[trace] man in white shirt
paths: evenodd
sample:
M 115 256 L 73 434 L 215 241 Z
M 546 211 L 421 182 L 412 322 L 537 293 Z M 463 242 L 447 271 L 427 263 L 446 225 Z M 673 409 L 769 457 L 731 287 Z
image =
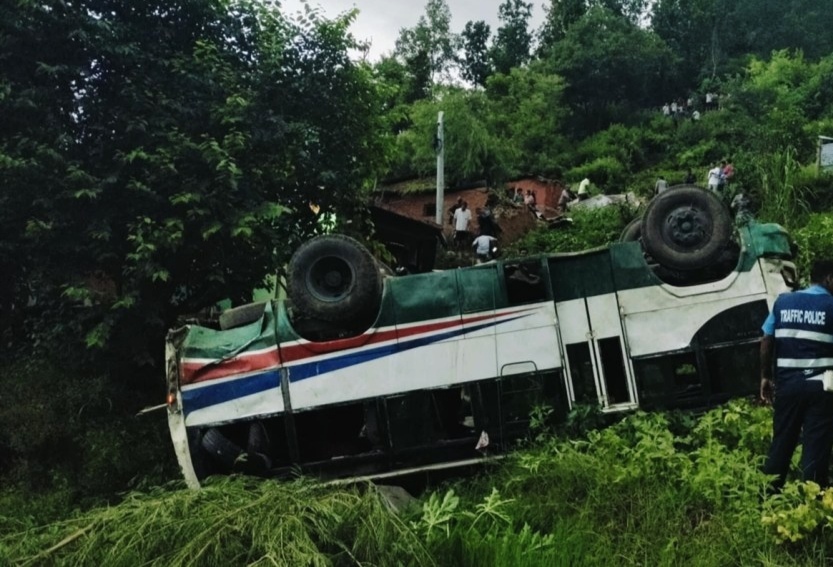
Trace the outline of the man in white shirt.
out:
M 481 232 L 481 234 L 473 241 L 473 245 L 478 264 L 486 262 L 490 260 L 492 256 L 493 243 L 497 242 L 496 238 Z
M 468 227 L 472 217 L 471 212 L 468 208 L 466 201 L 463 201 L 460 207 L 456 209 L 453 216 L 455 228 L 455 242 L 459 245 L 467 240 L 469 235 L 468 231 Z

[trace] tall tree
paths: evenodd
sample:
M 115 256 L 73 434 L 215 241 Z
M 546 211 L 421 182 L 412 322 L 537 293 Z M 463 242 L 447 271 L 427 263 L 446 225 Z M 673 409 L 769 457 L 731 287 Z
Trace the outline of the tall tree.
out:
M 41 236 L 58 228 L 52 219 L 31 213 L 48 205 L 63 192 L 76 169 L 72 159 L 72 145 L 78 134 L 75 117 L 81 110 L 76 97 L 79 79 L 86 73 L 88 58 L 83 39 L 101 27 L 100 22 L 89 18 L 73 4 L 59 3 L 49 6 L 32 3 L 5 3 L 0 3 L 0 106 L 3 124 L 0 134 L 0 275 L 0 349 L 6 346 L 14 324 L 14 337 L 22 338 L 23 308 L 32 301 L 36 290 L 44 286 L 39 272 L 43 264 L 52 265 L 63 261 L 62 251 L 45 249 L 41 245 Z
M 681 80 L 680 89 L 689 89 L 698 85 L 703 78 L 714 74 L 718 45 L 717 15 L 715 11 L 715 0 L 658 0 L 653 7 L 651 27 L 667 44 L 679 58 L 679 76 Z
M 548 175 L 561 176 L 565 164 L 561 162 L 568 149 L 563 132 L 569 109 L 563 98 L 565 86 L 564 79 L 550 72 L 541 61 L 533 61 L 528 67 L 514 68 L 508 75 L 496 74 L 489 79 L 487 93 L 490 101 L 489 128 L 502 142 L 503 161 L 512 166 L 507 168 L 512 175 L 532 172 Z
M 648 9 L 651 2 L 648 0 L 589 0 L 589 6 L 604 8 L 617 15 L 625 18 L 634 24 L 640 24 L 648 18 Z
M 425 9 L 425 14 L 420 17 L 415 27 L 401 29 L 396 43 L 395 54 L 403 60 L 413 76 L 426 79 L 424 86 L 426 92 L 436 81 L 449 79 L 452 67 L 456 59 L 456 54 L 459 44 L 459 37 L 451 31 L 451 12 L 446 0 L 428 0 Z
M 496 72 L 507 74 L 514 68 L 521 66 L 529 61 L 532 37 L 527 25 L 531 16 L 532 3 L 527 3 L 522 0 L 505 0 L 499 7 L 499 19 L 500 23 L 494 43 L 491 49 L 491 58 Z
M 833 11 L 823 8 L 819 3 L 808 0 L 658 0 L 653 6 L 651 26 L 668 44 L 679 57 L 681 74 L 697 84 L 702 78 L 719 76 L 727 69 L 737 71 L 743 66 L 736 63 L 745 59 L 750 53 L 765 58 L 774 50 L 787 49 L 800 50 L 811 58 L 821 57 L 833 51 L 833 35 L 828 31 L 833 25 Z
M 450 183 L 465 180 L 484 178 L 493 179 L 501 176 L 504 170 L 505 140 L 499 139 L 490 128 L 489 117 L 489 105 L 484 92 L 468 90 L 455 87 L 442 87 L 441 100 L 422 100 L 413 105 L 411 112 L 413 126 L 397 138 L 400 158 L 404 163 L 402 169 L 413 174 L 426 175 L 434 171 L 436 164 L 436 155 L 433 143 L 436 127 L 437 111 L 444 111 L 444 127 L 446 180 Z
M 317 230 L 309 203 L 350 216 L 384 155 L 376 89 L 367 70 L 350 59 L 349 17 L 333 22 L 311 18 L 300 24 L 286 20 L 272 5 L 231 0 L 203 0 L 179 4 L 141 0 L 80 0 L 52 10 L 40 3 L 22 3 L 4 18 L 4 54 L 13 64 L 0 66 L 0 84 L 8 85 L 9 95 L 0 98 L 0 112 L 15 119 L 14 128 L 0 133 L 1 162 L 0 177 L 4 204 L 14 208 L 3 213 L 17 219 L 10 238 L 28 244 L 11 258 L 25 266 L 18 277 L 38 285 L 31 306 L 52 319 L 48 328 L 61 328 L 95 346 L 109 344 L 122 354 L 158 353 L 164 330 L 177 316 L 227 297 L 242 300 L 281 265 L 294 243 Z
M 545 21 L 538 33 L 538 49 L 539 55 L 545 56 L 557 42 L 564 38 L 570 26 L 580 19 L 587 12 L 587 0 L 551 0 L 547 6 L 545 3 Z
M 485 86 L 487 79 L 492 72 L 492 68 L 489 53 L 488 43 L 491 32 L 490 26 L 483 21 L 468 21 L 461 35 L 462 40 L 463 56 L 461 63 L 461 74 L 464 79 L 473 85 L 481 87 Z
M 673 53 L 658 36 L 603 8 L 594 8 L 570 27 L 565 38 L 554 46 L 549 61 L 553 72 L 563 77 L 567 83 L 565 97 L 575 112 L 576 122 L 574 126 L 583 132 L 596 130 L 607 126 L 617 108 L 622 112 L 657 105 L 666 96 L 675 72 Z

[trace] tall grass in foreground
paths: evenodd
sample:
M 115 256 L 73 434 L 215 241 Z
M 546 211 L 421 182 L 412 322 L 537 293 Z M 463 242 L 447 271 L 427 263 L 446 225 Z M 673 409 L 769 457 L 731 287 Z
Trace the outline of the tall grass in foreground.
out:
M 373 486 L 334 488 L 303 481 L 285 483 L 235 478 L 213 480 L 201 491 L 175 490 L 128 496 L 120 505 L 88 512 L 75 518 L 40 527 L 3 520 L 0 509 L 0 564 L 122 566 L 147 565 L 272 565 L 289 566 L 326 565 L 490 567 L 639 565 L 644 566 L 816 566 L 831 563 L 833 540 L 833 492 L 822 492 L 812 483 L 789 482 L 782 496 L 765 497 L 768 479 L 758 471 L 769 444 L 771 410 L 743 402 L 733 402 L 698 417 L 687 414 L 636 413 L 607 428 L 569 439 L 547 438 L 475 478 L 457 481 L 427 494 L 399 517 L 388 509 Z
M 422 542 L 399 518 L 388 510 L 373 489 L 335 489 L 303 481 L 284 483 L 235 478 L 216 479 L 199 491 L 182 490 L 130 496 L 117 506 L 95 510 L 73 519 L 18 533 L 9 533 L 0 537 L 0 563 L 9 562 L 18 565 L 83 565 L 115 567 L 134 567 L 138 565 L 191 566 L 279 565 L 283 566 L 368 565 L 435 565 Z

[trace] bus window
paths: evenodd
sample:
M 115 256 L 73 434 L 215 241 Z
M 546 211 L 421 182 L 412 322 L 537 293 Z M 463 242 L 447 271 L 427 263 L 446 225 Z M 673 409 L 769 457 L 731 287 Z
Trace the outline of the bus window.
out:
M 627 381 L 627 375 L 622 352 L 620 337 L 611 337 L 609 338 L 599 339 L 598 343 L 608 400 L 608 405 L 613 405 L 631 402 L 631 397 L 628 390 Z
M 639 387 L 640 404 L 647 409 L 663 406 L 679 406 L 682 401 L 684 406 L 686 401 L 700 396 L 704 393 L 700 374 L 697 367 L 695 354 L 691 352 L 685 352 L 665 356 L 646 359 L 634 360 L 634 369 Z
M 510 305 L 514 305 L 541 301 L 547 298 L 546 291 L 541 273 L 541 265 L 539 260 L 525 261 L 508 263 L 504 265 L 504 275 L 507 292 L 507 298 Z
M 463 438 L 473 434 L 473 422 L 471 397 L 466 387 L 453 387 L 411 392 L 386 398 L 386 405 L 392 445 L 395 451 L 426 445 L 442 439 L 446 440 Z
M 587 342 L 571 344 L 566 346 L 566 353 L 569 360 L 570 372 L 572 379 L 574 398 L 576 402 L 583 403 L 598 403 L 592 363 L 591 358 L 590 347 Z
M 705 354 L 710 378 L 711 394 L 725 394 L 733 396 L 754 394 L 758 391 L 760 372 L 759 343 L 756 341 L 742 345 L 731 345 L 718 348 L 712 348 L 706 349 Z
M 357 454 L 371 450 L 370 442 L 364 432 L 365 422 L 365 409 L 363 403 L 355 403 L 320 408 L 296 413 L 294 417 L 301 462 L 310 462 Z

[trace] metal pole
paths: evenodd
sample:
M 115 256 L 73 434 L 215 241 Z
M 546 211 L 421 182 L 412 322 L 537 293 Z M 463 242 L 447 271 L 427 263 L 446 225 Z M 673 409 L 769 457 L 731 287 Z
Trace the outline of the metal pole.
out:
M 443 113 L 441 110 L 438 114 L 437 129 L 435 143 L 435 149 L 437 154 L 436 175 L 436 203 L 435 222 L 442 227 L 443 222 L 444 202 L 444 144 L 443 121 Z

